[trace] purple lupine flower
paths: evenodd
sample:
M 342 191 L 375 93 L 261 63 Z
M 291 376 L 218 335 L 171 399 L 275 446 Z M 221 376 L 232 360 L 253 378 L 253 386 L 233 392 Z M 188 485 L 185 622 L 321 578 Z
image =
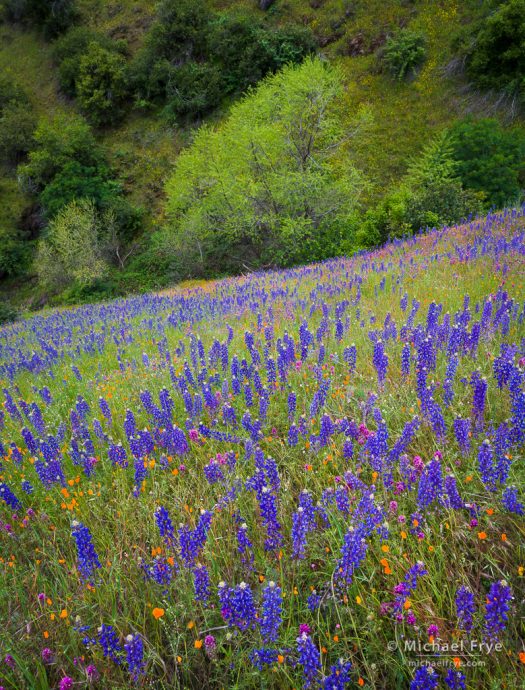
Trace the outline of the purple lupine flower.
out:
M 275 497 L 268 486 L 263 486 L 256 491 L 259 504 L 260 512 L 264 525 L 267 531 L 267 537 L 264 546 L 265 550 L 270 551 L 275 549 L 281 546 L 283 542 L 283 538 L 281 530 L 281 525 L 278 519 L 277 512 L 277 501 Z
M 206 566 L 202 565 L 203 566 L 197 566 L 193 571 L 195 595 L 195 599 L 206 606 L 210 596 L 210 578 Z
M 340 582 L 347 586 L 351 585 L 354 573 L 366 556 L 368 545 L 364 537 L 365 532 L 362 524 L 355 528 L 351 525 L 345 536 L 343 545 L 341 549 L 341 557 L 337 565 L 335 573 L 335 578 Z
M 116 465 L 121 467 L 126 468 L 128 464 L 127 459 L 127 453 L 125 449 L 120 442 L 117 444 L 111 444 L 108 449 L 108 456 L 114 466 Z
M 389 361 L 387 355 L 385 351 L 383 342 L 380 340 L 375 343 L 373 355 L 373 363 L 376 369 L 377 374 L 378 378 L 379 387 L 382 388 L 386 379 L 387 370 Z
M 307 605 L 310 612 L 315 613 L 319 607 L 321 602 L 321 598 L 315 590 L 307 597 Z
M 12 491 L 6 483 L 0 483 L 0 498 L 13 510 L 19 510 L 22 508 L 22 504 L 16 496 Z
M 467 588 L 462 586 L 457 589 L 455 602 L 458 621 L 458 627 L 466 632 L 470 632 L 473 626 L 473 616 L 476 609 L 474 601 L 474 594 Z
M 278 659 L 278 650 L 274 649 L 261 648 L 255 649 L 250 653 L 250 661 L 259 671 L 263 670 L 265 665 L 271 665 L 276 663 Z
M 494 463 L 494 453 L 493 448 L 489 440 L 485 439 L 478 449 L 478 465 L 481 478 L 486 488 L 491 491 L 496 491 L 496 481 Z
M 352 666 L 351 662 L 344 662 L 341 658 L 336 664 L 331 666 L 329 674 L 323 679 L 321 687 L 325 690 L 344 690 L 351 681 L 350 673 Z
M 470 437 L 471 423 L 470 418 L 464 418 L 459 417 L 454 420 L 454 431 L 458 445 L 463 455 L 467 455 L 470 451 Z
M 395 598 L 393 604 L 393 610 L 396 615 L 396 621 L 403 621 L 403 611 L 405 602 L 412 591 L 416 590 L 418 579 L 428 573 L 422 561 L 418 561 L 406 572 L 404 581 L 395 586 L 394 589 Z
M 242 563 L 250 568 L 251 568 L 254 562 L 253 545 L 248 536 L 247 526 L 246 523 L 242 523 L 237 530 L 237 542 L 238 546 L 237 549 L 241 556 Z
M 410 685 L 410 690 L 435 690 L 438 688 L 439 680 L 439 676 L 432 666 L 424 665 L 417 669 L 413 679 Z
M 481 430 L 483 426 L 484 415 L 486 402 L 487 390 L 487 382 L 485 377 L 478 377 L 474 382 L 473 402 L 472 411 L 472 416 L 474 420 L 476 429 Z
M 455 510 L 463 509 L 464 503 L 457 487 L 456 479 L 453 474 L 448 474 L 445 478 L 444 484 L 449 506 Z
M 350 373 L 354 373 L 356 366 L 356 347 L 353 343 L 348 347 L 344 349 L 343 356 L 343 360 L 347 363 L 349 367 Z
M 295 415 L 297 402 L 297 397 L 296 395 L 293 391 L 289 393 L 287 402 L 288 404 L 288 416 L 290 421 L 292 421 L 293 420 Z
M 292 558 L 297 559 L 302 559 L 305 557 L 306 539 L 307 533 L 308 531 L 303 508 L 299 507 L 297 511 L 292 514 L 292 527 L 291 531 L 292 545 Z
M 75 540 L 77 549 L 77 567 L 82 580 L 91 584 L 94 575 L 97 569 L 102 567 L 94 547 L 93 540 L 88 528 L 78 521 L 72 521 L 72 535 Z
M 221 606 L 221 614 L 230 627 L 236 626 L 242 631 L 254 627 L 256 616 L 256 610 L 251 589 L 247 583 L 242 582 L 234 588 L 228 588 L 225 582 L 220 582 L 218 587 L 219 599 Z
M 299 436 L 299 432 L 298 427 L 294 424 L 292 424 L 289 429 L 288 434 L 288 442 L 289 446 L 293 447 L 297 445 Z
M 126 661 L 130 675 L 135 683 L 138 683 L 141 676 L 145 674 L 144 649 L 143 641 L 141 635 L 137 634 L 129 634 L 126 638 L 124 648 L 126 655 Z
M 267 587 L 263 590 L 262 611 L 259 625 L 262 638 L 265 644 L 272 642 L 276 642 L 278 638 L 279 630 L 282 620 L 282 595 L 281 588 L 276 585 L 274 581 L 270 581 Z
M 118 665 L 120 665 L 121 661 L 122 648 L 119 641 L 119 637 L 111 625 L 102 624 L 98 629 L 97 634 L 97 643 L 101 646 L 104 657 L 108 658 Z
M 466 677 L 461 671 L 453 669 L 449 669 L 444 679 L 447 686 L 450 690 L 466 690 Z
M 161 536 L 168 547 L 172 547 L 174 545 L 175 537 L 175 531 L 167 509 L 163 506 L 159 506 L 155 511 L 155 520 Z
M 505 628 L 512 599 L 512 594 L 511 589 L 505 580 L 493 582 L 490 588 L 487 598 L 487 602 L 485 610 L 485 616 L 484 633 L 487 640 L 498 641 Z
M 502 495 L 502 503 L 506 510 L 510 512 L 521 516 L 525 515 L 525 505 L 519 501 L 518 496 L 518 489 L 514 486 L 508 486 L 504 491 Z
M 297 638 L 297 648 L 299 656 L 299 663 L 303 668 L 304 688 L 309 688 L 318 683 L 321 670 L 321 663 L 319 651 L 311 639 L 308 633 L 304 632 Z
M 210 485 L 220 482 L 224 481 L 224 474 L 220 466 L 216 460 L 212 459 L 203 469 L 206 479 Z
M 424 468 L 419 481 L 417 496 L 417 501 L 419 506 L 424 508 L 429 506 L 435 501 L 440 501 L 443 493 L 443 486 L 442 467 L 438 458 L 434 457 L 432 461 Z
M 408 376 L 410 373 L 411 355 L 411 351 L 410 344 L 406 343 L 403 347 L 401 357 L 401 369 L 403 376 Z

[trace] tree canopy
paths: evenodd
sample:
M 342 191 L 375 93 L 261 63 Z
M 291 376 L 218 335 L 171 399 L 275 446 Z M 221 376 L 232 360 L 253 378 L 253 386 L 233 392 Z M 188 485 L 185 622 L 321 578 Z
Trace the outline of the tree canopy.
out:
M 205 126 L 199 130 L 192 145 L 179 157 L 174 174 L 167 186 L 170 227 L 166 240 L 183 269 L 205 274 L 219 267 L 223 270 L 242 270 L 242 266 L 283 265 L 324 258 L 351 228 L 351 222 L 363 185 L 362 177 L 342 153 L 342 143 L 354 133 L 343 130 L 336 112 L 342 107 L 343 82 L 339 71 L 321 60 L 308 58 L 301 66 L 289 66 L 267 79 L 232 109 L 225 123 L 217 129 Z M 356 131 L 366 120 L 366 114 L 360 111 L 356 116 Z

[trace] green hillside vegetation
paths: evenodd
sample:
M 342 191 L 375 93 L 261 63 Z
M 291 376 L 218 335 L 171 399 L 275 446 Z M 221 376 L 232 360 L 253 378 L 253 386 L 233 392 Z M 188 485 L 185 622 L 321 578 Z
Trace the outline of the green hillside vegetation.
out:
M 457 221 L 472 213 L 520 202 L 524 182 L 523 88 L 525 69 L 522 52 L 525 1 L 487 2 L 380 0 L 276 0 L 264 11 L 257 1 L 164 0 L 158 4 L 93 0 L 61 0 L 50 13 L 34 0 L 4 0 L 0 28 L 0 236 L 0 274 L 4 296 L 22 307 L 37 307 L 47 302 L 81 301 L 159 287 L 174 281 L 218 275 L 266 266 L 283 266 L 355 251 L 428 226 Z M 81 199 L 92 201 L 96 227 L 111 217 L 111 251 L 102 253 L 105 270 L 66 282 L 47 280 L 36 262 L 57 217 L 70 205 L 79 210 Z M 294 94 L 304 78 L 330 107 L 330 149 L 320 162 L 313 155 L 299 172 L 286 157 L 286 122 L 295 123 L 303 105 Z M 269 215 L 247 201 L 254 189 L 259 204 L 268 171 L 255 170 L 251 138 L 278 163 L 265 203 L 279 191 L 280 199 Z M 218 207 L 218 194 L 206 194 L 200 186 L 209 183 L 208 146 L 218 164 L 215 179 L 227 183 L 234 214 Z M 299 208 L 298 198 L 313 195 L 313 204 L 327 205 L 331 195 L 345 197 L 339 211 Z M 272 105 L 280 96 L 289 113 L 282 118 Z M 56 161 L 53 170 L 41 168 L 46 158 Z M 265 116 L 272 117 L 272 131 L 263 125 Z

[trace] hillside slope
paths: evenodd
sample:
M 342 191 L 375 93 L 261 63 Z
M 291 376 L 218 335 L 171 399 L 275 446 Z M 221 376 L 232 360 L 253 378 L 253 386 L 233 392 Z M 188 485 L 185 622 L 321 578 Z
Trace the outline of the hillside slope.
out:
M 0 481 L 0 608 L 7 613 L 0 635 L 2 685 L 9 690 L 104 687 L 125 690 L 131 682 L 157 688 L 364 688 L 368 690 L 519 687 L 523 673 L 522 624 L 525 593 L 523 440 L 524 432 L 525 212 L 522 208 L 400 241 L 358 256 L 277 272 L 267 272 L 101 304 L 49 311 L 0 329 L 0 364 L 3 392 Z
M 254 0 L 213 1 L 209 4 L 218 12 L 238 10 L 273 27 L 292 24 L 311 28 L 318 42 L 320 53 L 343 69 L 349 114 L 359 105 L 368 106 L 371 118 L 367 134 L 347 150 L 348 158 L 369 180 L 363 202 L 366 207 L 376 204 L 405 174 L 410 161 L 435 134 L 458 119 L 470 114 L 481 116 L 493 115 L 508 125 L 508 112 L 467 87 L 463 77 L 449 67 L 457 49 L 453 45 L 457 31 L 478 19 L 485 10 L 476 2 L 461 3 L 454 0 L 407 2 L 403 0 L 373 1 L 357 0 L 313 0 L 307 4 L 299 0 L 277 0 L 267 12 L 259 10 Z M 165 198 L 164 187 L 181 149 L 189 143 L 200 120 L 192 124 L 168 124 L 157 109 L 131 109 L 121 124 L 96 131 L 96 135 L 130 202 L 144 211 L 141 224 L 144 239 L 164 222 Z M 78 110 L 77 102 L 59 93 L 56 68 L 52 59 L 52 43 L 36 32 L 5 23 L 0 26 L 0 69 L 26 89 L 39 117 L 61 112 L 72 113 Z M 143 44 L 155 13 L 154 4 L 123 1 L 78 0 L 82 23 L 116 40 L 123 39 L 127 44 L 127 59 L 131 60 Z M 380 71 L 377 54 L 387 37 L 404 27 L 424 33 L 427 43 L 427 58 L 422 68 L 413 78 L 399 81 Z M 13 169 L 4 166 L 0 171 L 0 232 L 7 237 L 19 223 L 21 214 L 33 201 L 17 183 Z M 27 303 L 39 290 L 24 277 L 6 283 L 3 288 L 16 301 Z M 207 120 L 218 123 L 226 116 L 231 100 L 226 99 Z M 522 129 L 522 118 L 513 118 L 513 125 Z

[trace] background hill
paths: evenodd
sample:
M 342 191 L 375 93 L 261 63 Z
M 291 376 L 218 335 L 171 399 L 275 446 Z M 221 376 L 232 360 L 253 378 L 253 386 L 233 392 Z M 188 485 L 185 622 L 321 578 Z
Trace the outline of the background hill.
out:
M 0 259 L 4 292 L 15 302 L 37 306 L 51 299 L 76 301 L 158 286 L 168 281 L 201 276 L 196 269 L 184 276 L 151 252 L 151 237 L 175 221 L 166 217 L 166 180 L 172 176 L 180 151 L 190 144 L 202 123 L 218 125 L 226 120 L 231 106 L 266 73 L 289 61 L 300 62 L 307 53 L 316 53 L 341 72 L 344 91 L 339 102 L 338 118 L 343 131 L 352 126 L 359 106 L 367 109 L 365 132 L 344 149 L 345 162 L 357 170 L 363 179 L 354 229 L 341 249 L 347 252 L 385 240 L 396 226 L 405 230 L 418 221 L 392 215 L 397 202 L 388 204 L 389 221 L 384 221 L 385 207 L 378 209 L 391 192 L 397 192 L 412 163 L 437 134 L 468 117 L 494 117 L 503 127 L 512 127 L 516 148 L 514 158 L 523 158 L 519 87 L 496 90 L 464 67 L 473 64 L 469 46 L 488 17 L 521 9 L 517 0 L 505 3 L 341 0 L 275 1 L 268 10 L 261 10 L 255 0 L 201 3 L 206 17 L 188 44 L 170 37 L 171 45 L 181 45 L 178 54 L 162 45 L 157 25 L 168 26 L 169 3 L 105 2 L 89 0 L 56 3 L 57 16 L 35 16 L 29 0 L 6 0 L 0 32 L 0 72 L 25 93 L 35 124 L 27 124 L 29 141 L 0 167 L 0 231 L 5 242 Z M 104 280 L 81 281 L 77 278 L 57 288 L 45 285 L 35 266 L 36 246 L 55 216 L 71 197 L 95 197 L 97 212 L 117 206 L 119 258 L 111 260 Z M 33 127 L 60 114 L 86 118 L 100 157 L 77 173 L 80 181 L 69 197 L 46 202 L 45 187 L 50 179 L 35 179 L 35 165 L 23 173 L 34 150 Z M 245 57 L 251 71 L 224 80 L 225 64 L 243 60 L 241 32 L 230 30 L 233 20 L 261 28 L 258 56 L 271 44 L 271 60 L 254 70 L 255 56 Z M 92 63 L 83 67 L 83 83 L 64 88 L 63 58 L 77 60 L 72 69 L 79 73 L 82 55 L 73 55 L 84 40 L 83 54 L 93 52 Z M 482 195 L 460 209 L 476 211 L 498 204 L 478 185 L 473 189 Z M 509 190 L 505 203 L 517 201 L 522 183 L 522 165 L 515 165 L 517 186 Z M 117 203 L 97 187 L 85 175 L 111 182 Z M 158 63 L 148 57 L 148 50 L 172 69 L 168 77 L 158 77 Z M 437 212 L 428 216 L 429 224 L 459 220 Z M 187 95 L 188 85 L 205 84 L 204 93 Z M 71 32 L 78 32 L 69 46 L 61 48 Z M 397 41 L 388 60 L 384 59 L 391 40 Z M 152 95 L 152 84 L 162 83 L 161 92 Z M 92 41 L 100 45 L 99 52 L 87 50 Z M 241 52 L 232 53 L 231 43 L 237 41 Z M 56 185 L 64 190 L 65 182 L 60 176 Z M 205 33 L 207 47 L 198 46 Z M 512 24 L 518 41 L 520 27 Z M 70 167 L 63 179 L 72 179 Z M 213 270 L 222 273 L 216 261 Z M 330 246 L 329 253 L 341 253 Z M 164 268 L 155 274 L 156 264 Z

